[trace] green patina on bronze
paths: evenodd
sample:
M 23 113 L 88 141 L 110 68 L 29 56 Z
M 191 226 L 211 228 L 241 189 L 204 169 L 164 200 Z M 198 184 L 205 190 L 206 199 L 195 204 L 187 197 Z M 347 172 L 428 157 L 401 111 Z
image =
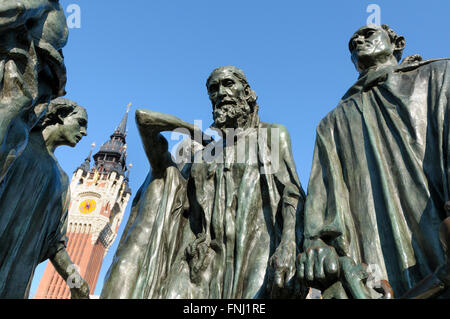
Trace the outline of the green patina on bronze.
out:
M 26 147 L 29 132 L 44 114 L 51 99 L 65 94 L 66 72 L 64 61 L 61 49 L 65 46 L 68 36 L 68 30 L 63 10 L 57 0 L 2 0 L 0 7 L 0 81 L 1 85 L 0 96 L 0 180 L 4 178 L 10 166 Z
M 274 298 L 294 296 L 295 257 L 302 237 L 301 229 L 304 194 L 298 179 L 292 155 L 289 134 L 284 126 L 260 122 L 256 93 L 250 88 L 243 72 L 235 67 L 228 66 L 216 69 L 206 83 L 213 108 L 214 128 L 223 134 L 224 139 L 213 141 L 198 140 L 184 150 L 194 148 L 202 154 L 200 160 L 176 164 L 168 150 L 167 140 L 159 133 L 182 128 L 191 136 L 202 135 L 197 128 L 173 116 L 144 110 L 137 111 L 136 117 L 146 153 L 151 165 L 152 170 L 135 198 L 131 215 L 115 256 L 105 280 L 101 298 Z M 226 142 L 227 128 L 241 129 L 240 137 L 248 143 L 252 136 L 263 140 L 256 149 L 257 161 L 251 161 L 250 151 L 246 148 L 243 162 L 235 161 L 238 150 L 234 138 Z M 279 169 L 273 173 L 261 174 L 261 168 L 270 169 L 269 152 L 274 149 L 270 141 L 273 134 L 277 141 Z M 205 158 L 208 148 L 214 149 L 220 142 L 223 147 L 216 158 L 210 161 Z M 267 128 L 269 135 L 265 139 L 261 136 L 262 128 Z M 222 163 L 218 158 L 226 158 Z
M 0 298 L 17 299 L 28 298 L 29 291 L 35 268 L 40 263 L 48 259 L 52 262 L 59 274 L 66 280 L 71 275 L 70 268 L 73 264 L 65 250 L 68 207 L 70 200 L 69 181 L 67 176 L 59 165 L 54 155 L 55 148 L 64 145 L 74 147 L 86 133 L 87 123 L 87 115 L 85 109 L 66 99 L 59 98 L 51 102 L 47 116 L 31 131 L 28 144 L 22 154 L 13 164 L 0 186 Z M 73 298 L 89 298 L 89 290 L 87 283 L 81 280 L 78 288 L 71 289 Z
M 367 288 L 366 281 L 365 265 L 378 265 L 385 285 L 380 291 L 392 297 L 388 283 L 392 288 L 395 296 L 400 297 L 445 262 L 445 254 L 439 238 L 440 223 L 447 217 L 444 206 L 449 200 L 450 176 L 450 63 L 448 59 L 422 61 L 419 56 L 410 57 L 399 65 L 406 41 L 387 26 L 366 26 L 356 32 L 349 45 L 353 61 L 361 76 L 344 96 L 337 107 L 322 120 L 317 129 L 317 137 L 305 211 L 305 232 L 304 254 L 298 259 L 298 279 L 305 285 L 322 289 L 327 297 L 354 298 L 374 298 L 373 289 Z

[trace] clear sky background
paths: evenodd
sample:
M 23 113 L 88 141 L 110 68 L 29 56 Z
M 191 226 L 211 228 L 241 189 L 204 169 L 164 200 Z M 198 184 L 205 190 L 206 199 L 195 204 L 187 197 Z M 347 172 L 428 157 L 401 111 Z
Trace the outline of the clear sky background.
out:
M 290 131 L 294 156 L 302 185 L 306 192 L 312 161 L 316 128 L 321 119 L 335 107 L 348 88 L 356 81 L 358 75 L 350 60 L 347 43 L 350 37 L 360 26 L 365 25 L 370 14 L 365 11 L 369 4 L 377 4 L 381 9 L 381 23 L 388 24 L 406 39 L 405 56 L 418 53 L 426 59 L 450 56 L 449 18 L 450 4 L 448 0 L 410 1 L 352 0 L 339 1 L 329 0 L 304 1 L 294 0 L 230 0 L 226 1 L 206 0 L 133 0 L 129 1 L 107 0 L 60 0 L 64 10 L 74 3 L 81 7 L 81 28 L 70 30 L 69 42 L 64 51 L 68 73 L 67 97 L 86 107 L 89 115 L 88 135 L 73 149 L 64 146 L 55 152 L 61 164 L 70 177 L 88 154 L 92 141 L 97 143 L 96 151 L 107 140 L 122 118 L 130 101 L 134 104 L 129 118 L 128 147 L 128 163 L 133 163 L 130 180 L 133 197 L 146 177 L 149 167 L 134 120 L 134 112 L 139 107 L 175 115 L 187 121 L 203 120 L 205 130 L 212 122 L 211 107 L 204 83 L 214 68 L 224 65 L 235 65 L 244 70 L 251 85 L 259 96 L 261 121 L 284 124 Z M 110 265 L 127 220 L 131 206 L 130 200 L 118 237 L 105 258 L 95 292 L 100 295 L 104 277 Z M 31 291 L 31 298 L 35 293 L 46 263 L 37 268 Z

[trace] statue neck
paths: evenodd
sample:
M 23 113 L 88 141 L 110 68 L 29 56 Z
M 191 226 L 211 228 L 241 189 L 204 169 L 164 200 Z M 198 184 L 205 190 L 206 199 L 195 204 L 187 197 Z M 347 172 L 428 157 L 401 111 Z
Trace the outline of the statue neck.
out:
M 389 55 L 389 56 L 384 57 L 380 57 L 372 64 L 374 65 L 365 66 L 363 62 L 360 62 L 358 68 L 360 71 L 360 77 L 362 77 L 369 73 L 384 69 L 390 67 L 399 65 L 397 60 L 393 55 Z
M 59 137 L 58 130 L 53 126 L 48 126 L 42 131 L 42 135 L 45 142 L 45 145 L 49 153 L 53 155 L 56 149 L 59 145 L 58 143 Z

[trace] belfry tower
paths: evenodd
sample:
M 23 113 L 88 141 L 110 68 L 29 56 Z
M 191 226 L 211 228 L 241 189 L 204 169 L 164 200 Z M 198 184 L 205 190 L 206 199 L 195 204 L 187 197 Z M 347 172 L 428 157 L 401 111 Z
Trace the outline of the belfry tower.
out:
M 126 165 L 126 129 L 130 104 L 128 109 L 120 124 L 107 142 L 102 145 L 99 151 L 93 156 L 95 165 L 91 165 L 92 149 L 85 161 L 76 170 L 73 175 L 70 186 L 71 190 L 71 202 L 69 208 L 67 235 L 68 239 L 67 248 L 68 253 L 74 263 L 79 266 L 81 275 L 89 284 L 91 295 L 94 293 L 100 270 L 105 256 L 115 239 L 131 194 L 131 190 L 129 186 L 129 170 Z M 48 263 L 35 295 L 34 299 L 70 299 L 70 291 L 66 283 L 58 274 L 51 263 Z

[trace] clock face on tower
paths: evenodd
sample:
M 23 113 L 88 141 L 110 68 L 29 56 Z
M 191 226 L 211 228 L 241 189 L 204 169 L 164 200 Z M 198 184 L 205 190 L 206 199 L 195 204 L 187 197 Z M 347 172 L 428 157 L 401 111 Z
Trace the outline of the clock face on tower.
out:
M 80 205 L 79 209 L 81 213 L 87 215 L 93 212 L 96 208 L 96 202 L 93 200 L 87 199 L 89 200 L 84 200 Z

